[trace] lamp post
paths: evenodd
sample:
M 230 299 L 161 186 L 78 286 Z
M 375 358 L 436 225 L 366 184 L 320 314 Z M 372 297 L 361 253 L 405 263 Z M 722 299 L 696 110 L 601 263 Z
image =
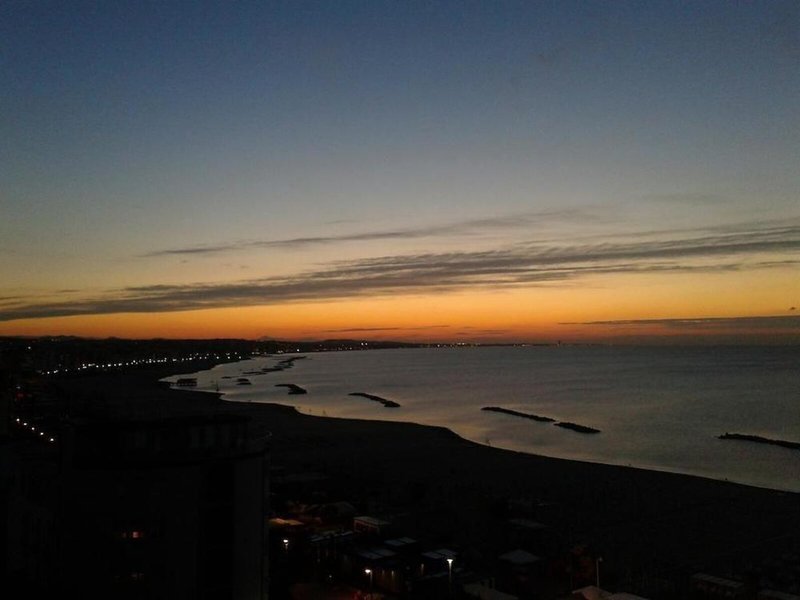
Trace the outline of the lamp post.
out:
M 288 554 L 289 540 L 285 538 L 281 541 L 283 541 L 284 550 L 286 554 Z
M 595 559 L 596 573 L 596 586 L 599 590 L 600 588 L 600 563 L 604 561 L 602 557 L 598 557 Z
M 453 558 L 450 557 L 446 559 L 448 564 L 448 592 L 449 596 L 452 596 L 452 570 Z
M 373 594 L 373 572 L 371 569 L 367 568 L 364 571 L 367 576 L 368 574 L 370 583 L 369 588 L 369 596 L 370 600 L 372 600 Z

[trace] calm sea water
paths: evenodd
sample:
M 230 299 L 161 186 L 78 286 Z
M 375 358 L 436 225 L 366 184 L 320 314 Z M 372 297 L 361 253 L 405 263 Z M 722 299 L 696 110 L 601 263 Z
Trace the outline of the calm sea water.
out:
M 197 373 L 199 389 L 224 392 L 226 400 L 249 402 L 274 402 L 296 406 L 301 412 L 337 417 L 414 422 L 447 427 L 463 437 L 483 444 L 542 455 L 686 473 L 760 486 L 800 492 L 800 451 L 747 442 L 718 440 L 717 436 L 726 432 L 746 433 L 800 442 L 800 347 L 643 348 L 639 347 L 464 347 L 436 349 L 411 349 L 309 354 L 288 370 L 253 376 L 242 373 L 272 366 L 291 355 L 258 358 Z M 479 410 L 489 404 L 600 428 L 601 434 L 588 435 L 525 419 Z M 401 408 L 390 409 L 364 398 L 348 396 L 349 392 L 366 392 L 400 402 Z M 309 390 L 306 396 L 290 396 L 278 383 L 294 383 Z M 236 386 L 236 377 L 249 377 L 252 386 Z

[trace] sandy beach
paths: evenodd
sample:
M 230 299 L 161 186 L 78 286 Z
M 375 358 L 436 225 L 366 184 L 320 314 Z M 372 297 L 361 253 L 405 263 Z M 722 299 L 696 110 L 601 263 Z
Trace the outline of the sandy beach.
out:
M 446 429 L 402 423 L 349 420 L 303 415 L 288 406 L 226 402 L 213 393 L 170 389 L 158 380 L 174 373 L 165 369 L 151 368 L 56 381 L 72 403 L 92 398 L 114 410 L 165 414 L 188 412 L 235 413 L 250 415 L 257 426 L 272 432 L 272 464 L 293 473 L 311 472 L 329 475 L 339 499 L 351 501 L 362 509 L 393 516 L 406 533 L 463 548 L 485 562 L 513 548 L 506 525 L 510 506 L 528 506 L 532 517 L 547 524 L 563 544 L 587 544 L 603 554 L 605 581 L 622 585 L 641 580 L 675 582 L 697 571 L 731 572 L 765 556 L 798 546 L 796 531 L 800 531 L 800 495 L 683 475 L 542 457 L 497 449 L 465 441 Z

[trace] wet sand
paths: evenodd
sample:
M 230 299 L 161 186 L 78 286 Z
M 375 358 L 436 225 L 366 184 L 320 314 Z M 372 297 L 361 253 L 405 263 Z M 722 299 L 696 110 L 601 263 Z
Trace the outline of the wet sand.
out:
M 162 369 L 149 369 L 62 380 L 58 383 L 74 403 L 84 398 L 101 398 L 108 410 L 170 415 L 194 411 L 248 414 L 258 426 L 272 432 L 271 463 L 290 472 L 315 472 L 329 475 L 334 486 L 333 500 L 349 500 L 374 513 L 397 515 L 405 534 L 425 536 L 440 543 L 456 545 L 490 565 L 495 555 L 515 548 L 508 529 L 509 504 L 528 507 L 526 516 L 548 524 L 562 547 L 586 542 L 604 556 L 604 578 L 625 587 L 643 577 L 677 581 L 700 569 L 719 573 L 797 544 L 800 527 L 800 495 L 690 476 L 537 456 L 493 448 L 466 441 L 446 429 L 413 424 L 328 418 L 301 414 L 286 405 L 224 402 L 214 393 L 169 389 L 156 380 L 175 373 Z

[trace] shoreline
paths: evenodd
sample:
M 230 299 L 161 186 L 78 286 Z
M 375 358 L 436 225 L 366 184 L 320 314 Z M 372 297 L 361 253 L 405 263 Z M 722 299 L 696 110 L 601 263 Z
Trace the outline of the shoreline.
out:
M 113 372 L 99 375 L 105 379 L 117 375 L 127 378 L 137 374 L 145 375 L 150 384 L 142 378 L 141 385 L 127 386 L 130 393 L 122 400 L 130 400 L 129 396 L 141 397 L 146 388 L 149 393 L 148 399 L 159 401 L 157 397 L 152 397 L 153 387 L 164 393 L 156 396 L 178 394 L 191 403 L 190 409 L 187 402 L 176 402 L 178 397 L 171 397 L 171 408 L 181 410 L 200 410 L 205 411 L 216 408 L 226 413 L 229 406 L 232 411 L 246 413 L 256 421 L 278 415 L 299 420 L 307 419 L 346 423 L 351 426 L 368 427 L 373 424 L 380 427 L 421 428 L 446 434 L 462 443 L 495 452 L 504 452 L 546 461 L 558 461 L 571 464 L 630 470 L 674 477 L 682 477 L 727 486 L 738 486 L 744 488 L 780 494 L 789 494 L 800 498 L 800 492 L 745 483 L 724 478 L 720 479 L 698 474 L 670 470 L 664 467 L 628 465 L 598 462 L 590 460 L 546 455 L 495 446 L 461 436 L 448 427 L 408 421 L 394 421 L 379 419 L 366 419 L 312 414 L 300 411 L 292 404 L 281 402 L 249 402 L 225 399 L 225 392 L 166 386 L 163 379 L 184 374 L 175 372 L 173 367 L 166 365 L 144 369 Z M 208 361 L 198 365 L 194 372 L 207 370 L 227 362 Z M 109 387 L 101 384 L 104 392 L 108 393 Z
M 236 395 L 226 398 L 226 392 L 203 389 L 191 390 L 175 388 L 179 391 L 192 391 L 198 393 L 217 395 L 224 403 L 243 404 L 247 406 L 268 405 L 288 407 L 303 416 L 350 420 L 367 423 L 383 422 L 444 429 L 460 439 L 487 448 L 519 453 L 525 455 L 556 460 L 572 461 L 594 465 L 637 469 L 673 475 L 679 475 L 717 482 L 734 484 L 753 488 L 800 495 L 800 489 L 790 489 L 771 483 L 762 483 L 735 479 L 721 475 L 709 474 L 701 469 L 692 471 L 685 468 L 635 462 L 629 458 L 625 461 L 607 462 L 583 455 L 563 456 L 536 452 L 510 445 L 496 445 L 450 428 L 447 424 L 428 423 L 411 420 L 386 420 L 379 417 L 374 418 L 330 415 L 304 406 L 299 398 L 300 408 L 294 403 L 292 398 L 251 401 L 236 399 Z M 499 413 L 559 427 L 565 430 L 585 435 L 602 434 L 601 430 L 581 424 L 522 412 L 497 406 L 487 406 L 479 410 Z M 189 374 L 169 372 L 162 378 L 171 378 L 207 371 L 216 366 L 228 363 L 214 363 L 209 367 L 196 369 Z M 383 403 L 386 399 L 376 395 L 353 391 L 349 396 L 357 396 Z M 294 360 L 308 358 L 305 356 L 297 356 Z M 393 407 L 401 405 L 389 400 Z
M 124 378 L 129 385 L 123 386 L 126 391 L 118 401 L 126 404 L 131 400 L 146 402 L 169 401 L 173 410 L 188 411 L 220 409 L 227 413 L 229 408 L 235 412 L 252 413 L 251 417 L 257 420 L 270 416 L 278 416 L 301 420 L 319 420 L 332 423 L 338 422 L 367 427 L 373 424 L 380 427 L 403 428 L 421 428 L 446 435 L 463 443 L 493 452 L 508 453 L 540 460 L 627 470 L 676 477 L 687 478 L 727 486 L 731 486 L 797 496 L 800 500 L 800 492 L 755 485 L 689 473 L 649 467 L 598 462 L 586 460 L 553 456 L 494 446 L 464 437 L 447 427 L 407 421 L 394 421 L 378 419 L 367 419 L 310 414 L 300 411 L 292 404 L 280 402 L 250 402 L 225 399 L 225 392 L 176 387 L 165 385 L 164 379 L 186 374 L 176 373 L 172 365 L 158 365 L 135 369 L 127 369 L 82 377 L 66 377 L 59 381 L 74 383 L 83 380 L 97 379 Z M 107 381 L 100 381 L 98 385 L 87 386 L 94 394 L 99 392 L 104 399 L 109 392 L 116 394 L 121 390 L 116 385 L 112 387 Z M 207 361 L 198 363 L 195 372 L 206 370 L 228 362 Z M 135 385 L 131 385 L 133 379 L 138 379 Z
M 272 466 L 286 473 L 320 473 L 341 492 L 331 500 L 346 500 L 374 514 L 395 515 L 407 535 L 439 539 L 441 544 L 478 549 L 483 556 L 496 556 L 511 549 L 507 507 L 524 506 L 530 518 L 545 523 L 565 545 L 585 544 L 602 550 L 609 579 L 626 573 L 648 573 L 683 581 L 696 571 L 721 569 L 727 557 L 763 553 L 785 543 L 798 543 L 789 532 L 800 531 L 800 494 L 680 473 L 543 456 L 488 446 L 461 437 L 447 428 L 403 422 L 349 419 L 303 414 L 288 404 L 252 403 L 223 400 L 220 392 L 168 388 L 159 379 L 175 375 L 173 368 L 139 370 L 60 380 L 61 386 L 72 396 L 100 394 L 110 406 L 136 413 L 143 410 L 163 416 L 196 413 L 249 415 L 255 427 L 272 432 L 270 451 Z
M 224 392 L 167 386 L 162 379 L 186 374 L 174 372 L 173 365 L 164 365 L 135 370 L 123 370 L 86 377 L 108 379 L 116 376 L 125 377 L 130 384 L 130 376 L 147 375 L 136 386 L 125 386 L 128 392 L 120 401 L 126 403 L 132 399 L 145 401 L 172 400 L 170 408 L 180 411 L 206 411 L 220 408 L 222 413 L 230 410 L 247 414 L 257 421 L 266 417 L 277 416 L 300 420 L 308 419 L 334 423 L 339 422 L 354 426 L 368 427 L 373 424 L 379 427 L 402 428 L 423 428 L 487 451 L 512 454 L 544 461 L 552 461 L 612 469 L 620 469 L 695 480 L 726 486 L 734 486 L 749 489 L 796 496 L 800 500 L 800 492 L 762 486 L 654 467 L 598 462 L 588 460 L 545 455 L 491 445 L 464 437 L 448 427 L 408 421 L 395 421 L 379 419 L 368 419 L 311 414 L 299 410 L 292 404 L 280 402 L 250 402 L 226 399 Z M 198 368 L 192 372 L 207 370 L 228 362 L 207 361 L 199 363 Z M 108 386 L 105 381 L 99 386 L 91 385 L 92 392 L 117 392 L 117 388 Z M 69 376 L 66 381 L 78 379 Z M 284 387 L 291 384 L 277 384 Z M 153 394 L 156 390 L 161 393 Z

